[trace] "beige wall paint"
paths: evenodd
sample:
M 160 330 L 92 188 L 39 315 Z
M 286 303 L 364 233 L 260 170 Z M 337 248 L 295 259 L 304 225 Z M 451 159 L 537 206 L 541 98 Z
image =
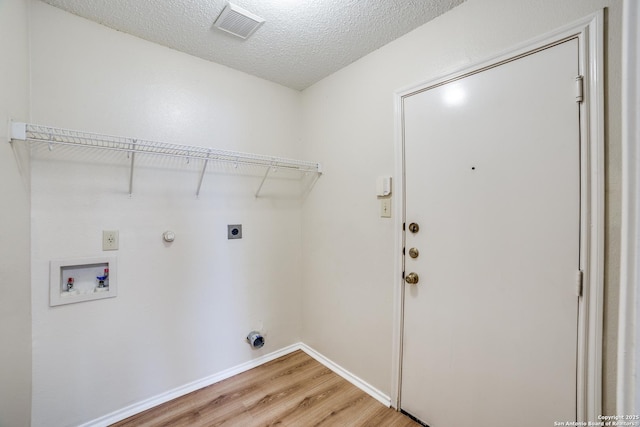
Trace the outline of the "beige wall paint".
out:
M 15 147 L 8 143 L 8 123 L 10 119 L 28 120 L 28 77 L 29 73 L 28 48 L 28 4 L 26 0 L 1 0 L 0 5 L 0 53 L 3 59 L 0 63 L 0 201 L 0 285 L 0 383 L 0 426 L 30 426 L 31 396 L 31 332 L 29 238 L 30 230 L 29 174 L 28 152 L 22 147 Z
M 620 39 L 621 5 L 620 1 L 576 0 L 559 2 L 552 0 L 469 0 L 451 11 L 332 75 L 303 92 L 304 132 L 304 156 L 321 160 L 326 172 L 307 199 L 303 209 L 303 341 L 385 393 L 391 394 L 392 334 L 394 269 L 393 248 L 395 231 L 390 220 L 379 218 L 379 203 L 375 196 L 376 176 L 394 173 L 394 117 L 393 95 L 396 90 L 463 68 L 606 7 L 605 57 L 607 110 L 606 161 L 606 253 L 604 379 L 604 413 L 614 414 L 616 330 L 618 284 L 620 200 Z

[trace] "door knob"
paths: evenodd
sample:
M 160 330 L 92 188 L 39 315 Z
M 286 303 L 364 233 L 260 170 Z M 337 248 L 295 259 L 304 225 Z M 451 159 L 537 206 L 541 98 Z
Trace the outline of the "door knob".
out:
M 416 258 L 419 256 L 419 252 L 417 248 L 410 248 L 409 251 L 409 255 L 410 257 L 415 259 Z
M 413 233 L 417 233 L 419 230 L 419 225 L 416 223 L 410 223 L 409 226 L 409 230 Z
M 406 275 L 405 279 L 406 283 L 411 284 L 417 284 L 419 280 L 419 275 L 413 272 L 412 272 L 407 275 Z

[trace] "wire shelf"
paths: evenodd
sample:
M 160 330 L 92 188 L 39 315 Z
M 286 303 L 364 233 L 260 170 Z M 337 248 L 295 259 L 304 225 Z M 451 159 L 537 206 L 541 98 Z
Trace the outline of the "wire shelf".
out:
M 107 135 L 26 123 L 13 122 L 11 130 L 11 141 L 18 140 L 45 143 L 51 145 L 62 145 L 125 152 L 130 154 L 131 162 L 130 195 L 133 189 L 133 173 L 136 154 L 167 156 L 171 157 L 203 160 L 204 162 L 196 195 L 199 194 L 207 164 L 211 161 L 265 167 L 267 168 L 263 179 L 256 193 L 257 198 L 271 168 L 279 168 L 299 171 L 305 173 L 313 172 L 319 175 L 323 172 L 319 163 L 265 155 L 216 149 L 204 147 L 160 142 L 126 137 Z

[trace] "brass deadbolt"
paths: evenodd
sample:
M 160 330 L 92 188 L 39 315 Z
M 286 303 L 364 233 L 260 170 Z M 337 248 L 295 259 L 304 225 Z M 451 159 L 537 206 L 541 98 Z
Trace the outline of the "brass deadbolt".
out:
M 410 248 L 409 251 L 409 255 L 410 257 L 415 259 L 416 258 L 419 256 L 419 252 L 417 248 Z
M 409 231 L 411 231 L 413 233 L 417 233 L 419 230 L 419 225 L 416 223 L 411 223 L 409 226 Z

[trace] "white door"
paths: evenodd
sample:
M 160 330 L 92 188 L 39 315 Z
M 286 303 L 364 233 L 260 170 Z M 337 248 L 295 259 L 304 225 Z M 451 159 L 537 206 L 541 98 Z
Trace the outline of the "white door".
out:
M 575 79 L 578 74 L 578 40 L 574 39 L 406 97 L 403 104 L 406 193 L 405 272 L 419 275 L 418 284 L 405 284 L 401 408 L 431 427 L 540 427 L 576 419 L 576 384 L 578 305 L 576 277 L 579 266 L 580 204 L 579 110 L 576 102 Z M 419 250 L 417 258 L 409 257 L 410 247 Z M 418 223 L 419 231 L 411 233 L 409 223 Z

